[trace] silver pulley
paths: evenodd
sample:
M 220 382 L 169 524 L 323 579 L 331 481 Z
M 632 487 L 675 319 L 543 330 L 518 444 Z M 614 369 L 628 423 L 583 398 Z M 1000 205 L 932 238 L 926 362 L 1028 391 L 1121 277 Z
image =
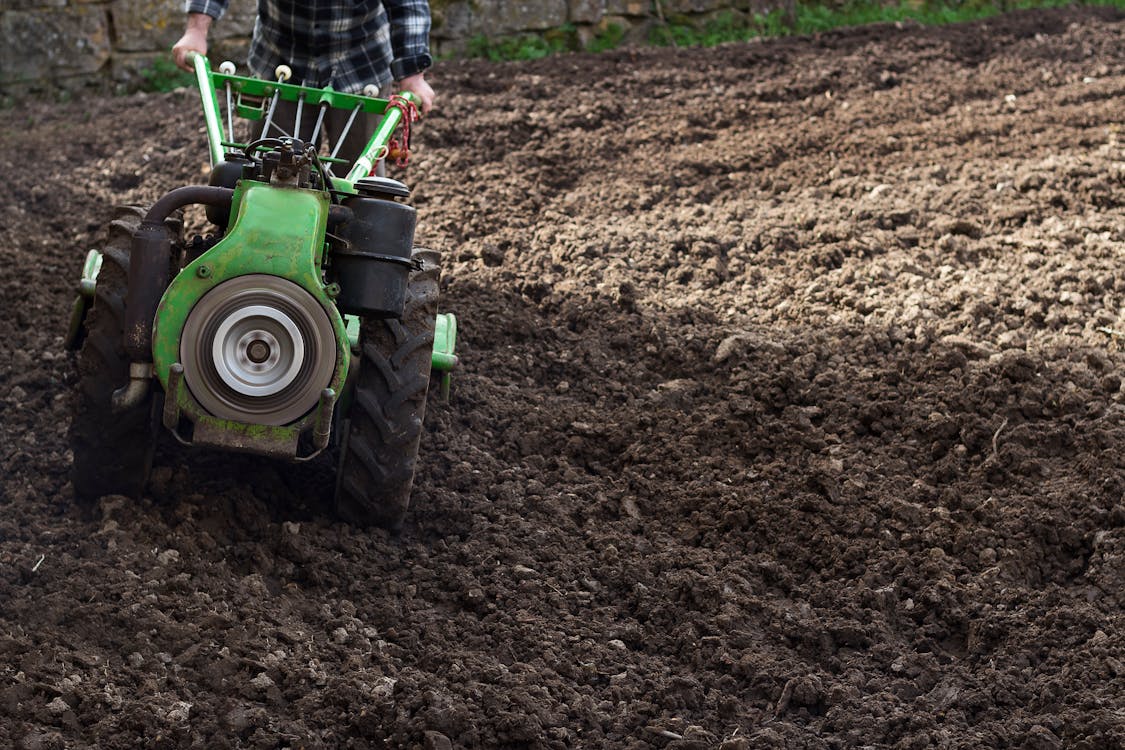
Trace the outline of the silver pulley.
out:
M 184 367 L 184 381 L 199 404 L 216 417 L 257 424 L 283 425 L 298 419 L 316 406 L 322 390 L 330 384 L 336 361 L 336 343 L 333 325 L 324 309 L 311 294 L 293 282 L 273 275 L 253 274 L 234 278 L 219 285 L 203 296 L 188 315 L 180 344 L 180 360 Z

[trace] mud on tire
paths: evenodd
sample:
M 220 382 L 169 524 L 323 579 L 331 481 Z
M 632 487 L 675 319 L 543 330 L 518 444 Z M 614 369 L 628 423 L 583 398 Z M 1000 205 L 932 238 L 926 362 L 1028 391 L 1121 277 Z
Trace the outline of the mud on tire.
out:
M 108 228 L 108 237 L 103 250 L 103 264 L 98 277 L 94 301 L 85 318 L 82 344 L 76 356 L 79 380 L 77 397 L 69 434 L 73 458 L 71 478 L 76 498 L 81 501 L 92 501 L 104 495 L 117 494 L 138 497 L 143 491 L 150 472 L 158 428 L 152 390 L 139 404 L 124 410 L 115 410 L 112 405 L 112 392 L 128 383 L 130 361 L 124 349 L 123 337 L 125 304 L 133 233 L 140 225 L 145 211 L 137 207 L 120 207 Z M 178 233 L 180 224 L 169 221 L 169 227 Z
M 422 266 L 411 273 L 402 320 L 365 319 L 361 325 L 359 370 L 340 454 L 335 503 L 337 512 L 344 520 L 361 525 L 375 525 L 394 530 L 400 529 L 409 505 L 422 429 L 431 367 L 440 271 L 440 254 L 430 250 L 415 250 L 413 257 Z

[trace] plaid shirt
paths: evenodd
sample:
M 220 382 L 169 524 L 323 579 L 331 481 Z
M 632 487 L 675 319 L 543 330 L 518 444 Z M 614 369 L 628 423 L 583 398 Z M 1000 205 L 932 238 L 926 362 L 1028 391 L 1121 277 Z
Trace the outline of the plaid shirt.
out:
M 257 77 L 273 80 L 278 64 L 288 64 L 294 73 L 290 82 L 317 87 L 332 86 L 336 91 L 358 94 L 368 83 L 381 87 L 393 80 L 397 81 L 428 68 L 432 61 L 427 47 L 431 21 L 428 0 L 258 0 L 258 13 L 248 58 L 249 67 Z M 218 20 L 226 10 L 230 0 L 185 0 L 185 10 L 190 13 L 202 13 Z

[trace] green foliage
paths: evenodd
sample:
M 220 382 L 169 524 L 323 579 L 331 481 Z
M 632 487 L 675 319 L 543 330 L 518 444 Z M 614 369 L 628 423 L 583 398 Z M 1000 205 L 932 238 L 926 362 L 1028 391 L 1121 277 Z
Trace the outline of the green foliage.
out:
M 169 58 L 158 58 L 147 67 L 139 71 L 141 80 L 140 89 L 147 92 L 168 92 L 183 87 L 192 85 L 194 81 L 194 75 L 180 69 Z
M 838 28 L 911 20 L 926 25 L 940 25 L 982 19 L 1004 12 L 1024 9 L 1066 7 L 1078 4 L 1125 7 L 1125 0 L 970 0 L 902 0 L 886 3 L 869 0 L 846 0 L 842 4 L 818 2 L 804 4 L 798 3 L 790 13 L 780 9 L 746 19 L 735 13 L 720 14 L 702 26 L 673 22 L 654 29 L 650 36 L 652 44 L 683 46 L 707 46 L 759 37 L 806 35 Z
M 491 61 L 520 60 L 532 60 L 563 52 L 581 49 L 577 36 L 577 29 L 569 23 L 558 28 L 550 30 L 541 35 L 522 35 L 492 39 L 483 35 L 477 35 L 469 40 L 466 51 L 469 57 L 486 59 Z
M 705 22 L 701 27 L 675 19 L 670 23 L 653 27 L 649 35 L 649 43 L 659 46 L 713 46 L 727 42 L 742 41 L 750 37 L 759 35 L 742 14 L 726 11 Z
M 625 30 L 620 24 L 608 24 L 605 29 L 601 31 L 589 42 L 585 46 L 586 50 L 592 52 L 601 52 L 614 49 L 621 45 L 625 37 Z
M 939 25 L 976 20 L 1015 10 L 1092 5 L 1125 8 L 1125 0 L 889 0 L 814 0 L 804 3 L 798 0 L 790 12 L 780 9 L 764 14 L 747 14 L 736 11 L 724 11 L 702 23 L 683 15 L 669 17 L 666 22 L 652 27 L 648 35 L 648 42 L 656 46 L 705 47 L 755 38 L 813 34 L 839 28 L 910 20 L 925 25 Z M 584 43 L 572 23 L 539 35 L 523 35 L 493 39 L 480 34 L 468 41 L 467 57 L 487 59 L 491 61 L 532 60 L 567 51 L 603 52 L 620 46 L 626 39 L 626 29 L 613 23 Z

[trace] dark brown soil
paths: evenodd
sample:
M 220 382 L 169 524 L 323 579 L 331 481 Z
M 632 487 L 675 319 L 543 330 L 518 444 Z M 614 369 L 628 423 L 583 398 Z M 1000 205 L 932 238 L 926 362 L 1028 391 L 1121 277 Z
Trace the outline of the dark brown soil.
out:
M 1125 13 L 1089 9 L 1024 13 L 952 28 L 881 27 L 707 50 L 626 51 L 507 65 L 444 63 L 433 75 L 441 109 L 421 127 L 407 181 L 416 189 L 421 242 L 446 253 L 442 308 L 460 316 L 463 363 L 450 404 L 431 402 L 414 507 L 399 538 L 337 523 L 324 504 L 330 477 L 255 458 L 164 451 L 144 502 L 105 498 L 91 515 L 71 504 L 66 433 L 75 374 L 60 345 L 82 258 L 116 203 L 149 202 L 171 188 L 200 181 L 207 153 L 192 92 L 23 107 L 0 112 L 3 175 L 0 349 L 0 746 L 22 748 L 767 748 L 1117 748 L 1125 745 L 1125 410 L 1122 333 L 1125 328 Z

